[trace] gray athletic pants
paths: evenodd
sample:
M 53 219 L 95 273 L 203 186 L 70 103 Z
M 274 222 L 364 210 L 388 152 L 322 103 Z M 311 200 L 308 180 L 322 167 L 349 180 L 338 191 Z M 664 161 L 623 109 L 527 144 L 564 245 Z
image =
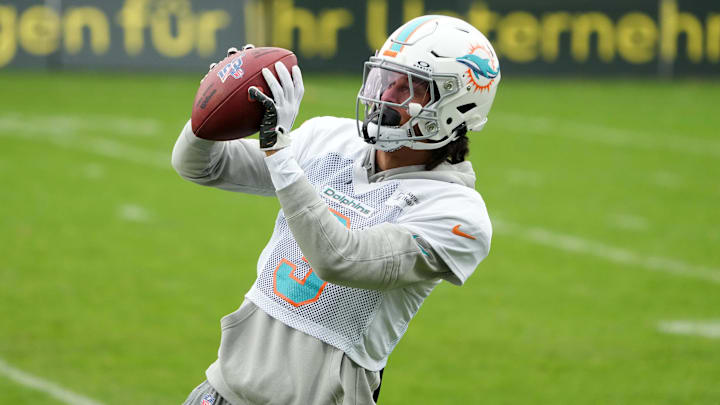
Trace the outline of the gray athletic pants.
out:
M 183 404 L 184 405 L 230 405 L 206 380 L 193 390 Z M 374 392 L 373 399 L 375 403 L 377 403 L 380 390 L 379 386 L 378 389 Z M 204 399 L 206 402 L 202 403 Z M 382 370 L 381 375 L 382 377 Z

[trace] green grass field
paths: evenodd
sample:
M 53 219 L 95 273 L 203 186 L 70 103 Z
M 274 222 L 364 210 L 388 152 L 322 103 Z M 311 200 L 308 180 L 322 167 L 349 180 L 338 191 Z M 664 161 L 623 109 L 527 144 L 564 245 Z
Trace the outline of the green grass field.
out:
M 505 76 L 485 131 L 471 137 L 471 159 L 496 229 L 490 255 L 462 289 L 443 283 L 428 299 L 390 359 L 383 384 L 381 404 L 720 404 L 720 82 L 689 81 L 573 80 L 524 79 Z M 168 163 L 175 138 L 188 117 L 199 77 L 114 74 L 54 74 L 1 72 L 0 83 L 0 403 L 59 404 L 63 402 L 10 376 L 12 367 L 104 404 L 179 404 L 204 377 L 204 369 L 214 359 L 219 342 L 219 318 L 235 309 L 254 280 L 256 259 L 270 235 L 278 207 L 276 200 L 203 188 L 181 180 Z M 308 76 L 299 122 L 316 115 L 353 116 L 358 78 Z

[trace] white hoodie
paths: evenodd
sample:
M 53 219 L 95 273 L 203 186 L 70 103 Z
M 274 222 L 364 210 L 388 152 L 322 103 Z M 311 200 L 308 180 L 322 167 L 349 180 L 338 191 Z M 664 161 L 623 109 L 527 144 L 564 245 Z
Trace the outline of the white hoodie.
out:
M 379 373 L 423 301 L 442 279 L 462 285 L 490 250 L 491 226 L 483 200 L 473 188 L 475 177 L 470 163 L 442 164 L 430 172 L 422 166 L 407 166 L 374 173 L 374 152 L 356 134 L 355 120 L 326 117 L 311 119 L 291 134 L 293 145 L 266 158 L 252 139 L 213 143 L 193 136 L 188 122 L 173 150 L 173 165 L 181 176 L 196 183 L 234 191 L 263 195 L 276 194 L 283 209 L 279 212 L 273 236 L 258 260 L 258 278 L 238 310 L 222 319 L 222 338 L 218 359 L 206 372 L 210 384 L 232 404 L 372 403 L 372 393 L 379 384 Z

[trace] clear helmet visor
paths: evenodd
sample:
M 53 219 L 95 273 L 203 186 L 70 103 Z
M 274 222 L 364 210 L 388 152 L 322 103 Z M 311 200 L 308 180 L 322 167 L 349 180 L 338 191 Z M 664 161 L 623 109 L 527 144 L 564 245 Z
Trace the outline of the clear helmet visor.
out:
M 406 107 L 411 103 L 416 103 L 422 106 L 426 105 L 431 102 L 432 94 L 430 80 L 411 73 L 393 70 L 386 67 L 376 66 L 366 66 L 365 80 L 360 94 L 363 104 L 370 106 L 375 106 L 379 102 L 384 102 L 387 106 Z

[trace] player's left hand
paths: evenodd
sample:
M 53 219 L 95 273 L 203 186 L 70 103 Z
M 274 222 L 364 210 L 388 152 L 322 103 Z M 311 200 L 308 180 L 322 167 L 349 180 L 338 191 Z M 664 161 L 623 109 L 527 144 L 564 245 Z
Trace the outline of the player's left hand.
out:
M 263 69 L 262 74 L 270 88 L 272 95 L 271 99 L 256 87 L 252 86 L 248 90 L 250 97 L 261 102 L 265 111 L 261 124 L 260 135 L 260 149 L 264 151 L 277 150 L 287 147 L 290 143 L 289 133 L 297 116 L 304 91 L 304 87 L 300 70 L 298 66 L 292 66 L 292 77 L 283 63 L 277 62 L 274 67 L 280 79 L 280 83 L 268 68 Z

